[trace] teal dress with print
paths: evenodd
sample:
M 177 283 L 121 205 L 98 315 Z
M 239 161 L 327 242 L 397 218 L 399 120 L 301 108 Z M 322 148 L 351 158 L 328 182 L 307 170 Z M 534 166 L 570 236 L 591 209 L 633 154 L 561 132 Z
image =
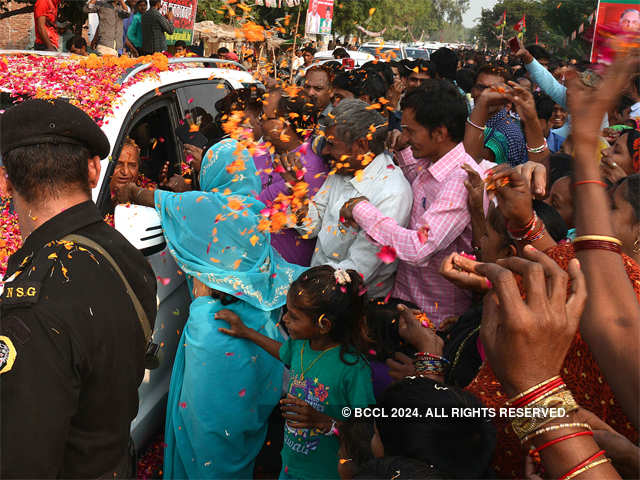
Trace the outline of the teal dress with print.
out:
M 362 357 L 345 353 L 344 358 L 351 366 L 341 360 L 339 347 L 323 351 L 311 350 L 308 340 L 289 340 L 282 345 L 279 353 L 281 361 L 290 368 L 290 375 L 288 393 L 305 401 L 317 410 L 339 421 L 347 420 L 342 414 L 342 408 L 364 407 L 375 404 L 370 367 Z M 285 422 L 284 441 L 282 452 L 283 477 L 300 479 L 311 478 L 324 479 L 339 478 L 337 469 L 339 441 L 335 435 L 326 435 L 315 429 L 291 429 Z

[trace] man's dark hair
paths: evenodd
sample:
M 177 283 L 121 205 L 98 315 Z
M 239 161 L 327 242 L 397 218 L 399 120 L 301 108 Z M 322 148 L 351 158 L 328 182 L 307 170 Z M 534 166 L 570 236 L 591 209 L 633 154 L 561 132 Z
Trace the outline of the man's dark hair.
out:
M 465 124 L 468 113 L 466 101 L 453 84 L 446 80 L 431 80 L 423 82 L 423 87 L 409 91 L 401 103 L 402 110 L 411 109 L 415 112 L 416 121 L 424 127 L 431 131 L 436 128 L 442 126 L 447 128 L 450 138 L 457 143 L 463 141 L 465 130 Z
M 151 8 L 153 8 L 157 6 L 157 5 L 161 3 L 161 0 L 149 0 L 149 4 Z
M 506 69 L 504 67 L 493 64 L 487 64 L 480 68 L 477 72 L 474 80 L 474 84 L 477 83 L 478 78 L 483 74 L 490 75 L 498 76 L 502 78 L 505 83 L 512 80 L 512 76 L 510 72 Z
M 549 96 L 542 92 L 536 92 L 534 95 L 535 106 L 538 118 L 546 121 L 550 120 L 553 114 L 555 103 Z
M 440 77 L 451 81 L 455 81 L 458 62 L 458 56 L 454 51 L 446 47 L 442 47 L 434 52 L 430 57 L 431 62 L 435 65 L 435 69 Z
M 175 42 L 175 48 L 185 48 L 186 50 L 187 45 L 185 41 L 181 40 L 179 40 Z
M 350 58 L 349 54 L 343 47 L 339 47 L 334 50 L 332 54 L 334 58 L 339 59 L 346 58 Z
M 387 456 L 380 458 L 376 458 L 368 462 L 360 468 L 353 478 L 356 480 L 360 479 L 373 480 L 386 480 L 393 478 L 400 480 L 410 479 L 433 480 L 439 480 L 444 478 L 433 465 L 429 465 L 414 459 L 403 457 L 394 457 Z
M 475 73 L 472 69 L 468 68 L 462 68 L 456 72 L 456 80 L 457 84 L 461 89 L 467 93 L 470 93 L 474 83 Z
M 360 77 L 358 97 L 369 96 L 372 102 L 376 102 L 380 98 L 385 96 L 388 86 L 380 75 L 374 71 L 362 71 L 358 72 Z
M 88 177 L 88 161 L 90 154 L 86 147 L 65 143 L 58 144 L 44 143 L 45 144 L 23 146 L 11 150 L 4 155 L 3 162 L 7 172 L 8 178 L 15 189 L 27 202 L 32 203 L 59 196 L 63 192 L 72 189 L 78 189 L 87 194 L 91 194 Z
M 284 90 L 281 89 L 270 92 L 276 92 L 280 94 L 280 98 L 277 105 L 276 112 L 276 116 L 281 118 L 289 122 L 297 135 L 303 139 L 305 134 L 312 130 L 316 119 L 314 113 L 313 108 L 308 102 L 306 98 L 302 95 L 297 95 L 291 96 Z
M 428 74 L 432 77 L 434 77 L 436 72 L 436 68 L 434 64 L 427 60 L 419 58 L 414 60 L 409 66 L 410 70 L 409 75 L 413 72 L 417 72 L 423 74 Z
M 361 79 L 358 75 L 352 72 L 346 72 L 342 71 L 337 73 L 333 80 L 332 85 L 334 89 L 336 88 L 347 91 L 351 92 L 355 97 L 359 96 Z
M 321 72 L 326 74 L 328 78 L 329 82 L 330 85 L 333 80 L 334 76 L 334 71 L 329 67 L 325 66 L 325 64 L 322 64 L 318 65 L 314 65 L 309 68 L 305 73 L 305 77 L 312 73 L 317 72 Z
M 543 47 L 539 45 L 534 44 L 526 46 L 526 50 L 528 50 L 531 55 L 538 61 L 542 60 L 551 61 L 551 56 L 549 52 Z
M 302 50 L 303 55 L 305 53 L 310 53 L 313 57 L 316 53 L 316 49 L 312 47 L 308 46 Z
M 221 47 L 216 51 L 217 55 L 221 55 L 225 54 L 230 53 L 229 49 L 226 47 Z
M 449 413 L 447 418 L 432 418 L 427 421 L 417 421 L 413 419 L 385 418 L 376 419 L 376 423 L 384 448 L 385 456 L 405 456 L 432 465 L 442 474 L 442 478 L 483 478 L 489 469 L 496 441 L 495 429 L 489 419 L 480 417 L 472 418 L 455 418 Z M 423 412 L 430 408 L 445 412 L 461 408 L 481 408 L 482 404 L 479 399 L 465 390 L 449 385 L 445 388 L 438 382 L 425 377 L 409 377 L 391 385 L 385 391 L 378 405 L 388 411 L 398 407 L 415 408 Z
M 80 35 L 76 35 L 68 39 L 66 46 L 66 51 L 70 51 L 72 47 L 78 49 L 87 48 L 87 43 L 85 39 Z

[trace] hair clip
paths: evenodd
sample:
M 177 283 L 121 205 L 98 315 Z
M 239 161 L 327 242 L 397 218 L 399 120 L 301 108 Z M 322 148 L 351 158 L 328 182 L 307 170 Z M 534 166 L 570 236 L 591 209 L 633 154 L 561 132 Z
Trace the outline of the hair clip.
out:
M 351 283 L 351 279 L 350 276 L 345 270 L 341 269 L 336 269 L 334 272 L 334 276 L 336 280 L 336 282 L 340 285 L 346 285 L 347 283 Z

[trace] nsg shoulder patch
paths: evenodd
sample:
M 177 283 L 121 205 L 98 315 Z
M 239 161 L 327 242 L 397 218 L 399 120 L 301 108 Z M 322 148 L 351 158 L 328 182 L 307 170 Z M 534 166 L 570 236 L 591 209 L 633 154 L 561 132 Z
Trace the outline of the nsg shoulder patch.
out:
M 0 336 L 0 374 L 3 374 L 11 370 L 15 361 L 17 354 L 17 352 L 13 343 L 9 337 L 5 336 Z

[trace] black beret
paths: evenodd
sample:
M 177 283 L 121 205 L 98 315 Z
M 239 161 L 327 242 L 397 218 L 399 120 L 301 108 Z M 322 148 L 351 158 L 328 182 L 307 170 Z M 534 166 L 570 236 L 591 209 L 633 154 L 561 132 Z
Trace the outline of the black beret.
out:
M 66 143 L 84 146 L 88 149 L 91 155 L 96 155 L 102 158 L 106 158 L 110 151 L 109 141 L 97 124 L 83 111 L 64 100 L 57 99 L 51 100 L 31 99 L 8 109 L 4 114 L 0 115 L 0 151 L 3 156 L 8 152 L 19 147 L 49 143 L 57 144 Z

